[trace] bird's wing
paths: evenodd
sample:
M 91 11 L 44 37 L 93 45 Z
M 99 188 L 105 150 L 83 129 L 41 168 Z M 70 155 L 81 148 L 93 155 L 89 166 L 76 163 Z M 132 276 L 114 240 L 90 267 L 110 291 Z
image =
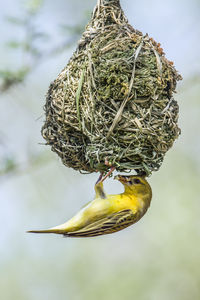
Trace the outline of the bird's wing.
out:
M 65 234 L 64 235 L 72 237 L 89 237 L 107 234 L 115 232 L 127 227 L 137 221 L 137 214 L 134 214 L 131 209 L 126 209 L 110 215 L 103 218 L 89 225 L 88 225 L 81 229 L 73 232 L 69 232 Z

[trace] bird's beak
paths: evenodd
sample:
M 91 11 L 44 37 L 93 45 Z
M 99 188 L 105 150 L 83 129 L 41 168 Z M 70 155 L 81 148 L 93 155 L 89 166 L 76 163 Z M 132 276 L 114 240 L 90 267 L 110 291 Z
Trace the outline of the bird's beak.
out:
M 121 182 L 122 183 L 126 183 L 127 181 L 127 177 L 122 175 L 117 175 L 113 178 Z

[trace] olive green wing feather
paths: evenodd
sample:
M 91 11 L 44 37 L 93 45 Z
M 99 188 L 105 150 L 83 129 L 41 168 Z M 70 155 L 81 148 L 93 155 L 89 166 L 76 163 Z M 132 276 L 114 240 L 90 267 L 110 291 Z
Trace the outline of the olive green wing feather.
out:
M 123 210 L 105 217 L 93 223 L 88 225 L 81 229 L 73 232 L 69 232 L 65 234 L 64 235 L 72 237 L 89 237 L 101 235 L 108 234 L 118 231 L 131 225 L 137 221 L 138 220 L 138 216 L 131 211 L 133 210 L 126 209 L 128 210 Z

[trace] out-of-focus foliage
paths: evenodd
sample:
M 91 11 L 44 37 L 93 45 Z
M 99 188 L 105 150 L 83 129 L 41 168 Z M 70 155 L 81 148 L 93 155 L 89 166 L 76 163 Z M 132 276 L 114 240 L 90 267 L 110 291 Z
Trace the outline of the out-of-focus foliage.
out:
M 5 19 L 5 25 L 8 21 L 12 26 L 14 32 L 16 26 L 21 28 L 23 38 L 19 39 L 18 36 L 6 42 L 5 49 L 8 48 L 14 52 L 18 50 L 23 57 L 21 65 L 16 70 L 14 65 L 12 69 L 8 68 L 0 69 L 0 92 L 8 92 L 10 88 L 14 87 L 17 84 L 22 84 L 31 73 L 42 63 L 63 52 L 70 47 L 73 46 L 80 36 L 88 19 L 89 13 L 83 12 L 83 20 L 73 26 L 66 23 L 59 23 L 54 25 L 58 27 L 57 31 L 60 36 L 60 40 L 58 44 L 55 45 L 52 41 L 53 37 L 42 28 L 38 26 L 38 21 L 44 2 L 43 0 L 27 0 L 24 4 L 23 10 L 19 16 L 7 16 Z M 4 176 L 8 173 L 16 172 L 20 172 L 27 169 L 31 165 L 35 164 L 35 160 L 39 160 L 43 164 L 43 159 L 39 159 L 44 156 L 43 152 L 36 155 L 33 160 L 32 154 L 25 163 L 18 163 L 17 162 L 16 154 L 5 154 L 0 156 L 1 161 L 0 168 L 0 176 Z M 44 47 L 44 43 L 48 43 L 50 47 Z
M 29 72 L 30 70 L 29 68 L 24 66 L 25 67 L 22 67 L 16 71 L 6 70 L 0 70 L 0 77 L 2 81 L 1 84 L 1 91 L 5 91 L 9 89 L 12 86 L 18 83 L 24 82 L 23 81 Z
M 16 26 L 20 27 L 23 33 L 23 38 L 20 39 L 16 37 L 7 42 L 6 46 L 14 51 L 17 49 L 21 52 L 24 57 L 23 59 L 23 63 L 17 70 L 11 69 L 0 69 L 0 91 L 6 91 L 10 88 L 18 83 L 22 83 L 33 69 L 38 66 L 41 61 L 48 60 L 52 55 L 56 55 L 70 47 L 75 43 L 80 36 L 84 29 L 85 22 L 88 18 L 89 14 L 82 14 L 86 17 L 74 26 L 67 24 L 57 24 L 58 28 L 58 33 L 62 37 L 60 43 L 57 45 L 52 45 L 51 42 L 53 38 L 49 33 L 45 32 L 45 29 L 40 27 L 38 29 L 38 19 L 40 15 L 44 2 L 44 0 L 29 0 L 25 2 L 24 10 L 23 10 L 22 15 L 17 16 L 6 16 L 6 21 L 13 25 L 13 31 Z M 44 48 L 43 45 L 45 43 L 49 43 L 50 48 Z

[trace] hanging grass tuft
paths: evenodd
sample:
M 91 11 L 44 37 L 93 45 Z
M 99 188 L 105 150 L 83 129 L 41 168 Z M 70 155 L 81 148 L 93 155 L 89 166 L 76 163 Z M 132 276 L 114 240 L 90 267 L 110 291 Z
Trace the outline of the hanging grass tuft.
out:
M 168 61 L 160 45 L 147 35 L 144 35 L 129 24 L 120 6 L 120 0 L 99 0 L 97 5 L 75 52 L 67 65 L 51 85 L 48 92 L 45 108 L 46 118 L 42 130 L 42 134 L 53 151 L 61 157 L 63 164 L 76 170 L 90 172 L 100 171 L 105 173 L 111 166 L 115 166 L 118 171 L 129 171 L 134 169 L 139 173 L 151 174 L 152 171 L 157 171 L 161 166 L 164 156 L 181 132 L 177 124 L 178 116 L 178 105 L 173 96 L 177 81 L 181 79 L 172 62 Z

